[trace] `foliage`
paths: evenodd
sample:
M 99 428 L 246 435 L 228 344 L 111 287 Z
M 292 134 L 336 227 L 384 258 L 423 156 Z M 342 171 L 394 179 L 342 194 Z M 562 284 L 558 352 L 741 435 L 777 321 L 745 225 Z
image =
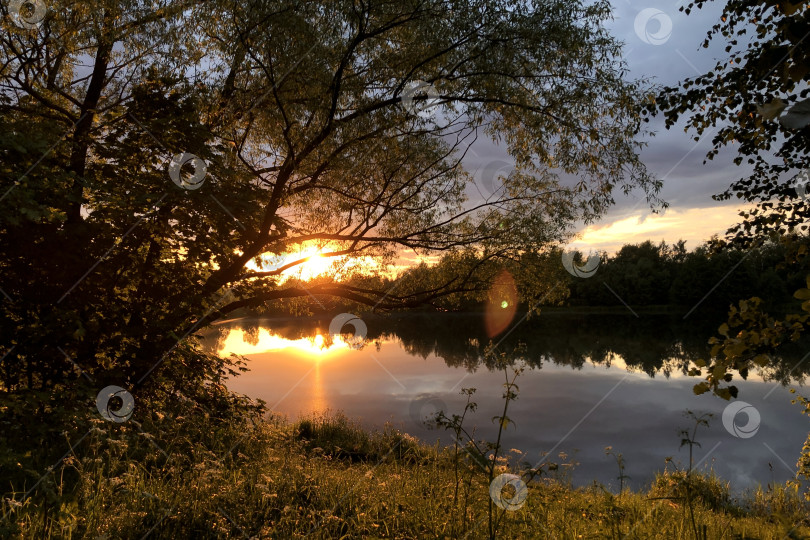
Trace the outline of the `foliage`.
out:
M 616 453 L 610 445 L 604 449 L 606 455 L 613 457 L 616 462 L 618 469 L 619 473 L 617 477 L 619 481 L 619 496 L 624 492 L 624 481 L 631 478 L 625 474 L 625 465 L 624 458 L 622 453 Z
M 707 157 L 711 160 L 724 146 L 734 145 L 737 152 L 736 165 L 746 164 L 752 168 L 750 175 L 737 181 L 715 198 L 722 200 L 735 196 L 756 207 L 740 214 L 744 221 L 728 231 L 729 241 L 748 247 L 759 245 L 771 238 L 797 234 L 806 239 L 810 210 L 806 198 L 810 172 L 810 87 L 810 43 L 806 40 L 810 29 L 810 12 L 804 2 L 730 0 L 725 3 L 720 21 L 714 25 L 703 44 L 706 48 L 712 39 L 722 36 L 726 41 L 727 58 L 721 58 L 711 72 L 681 82 L 680 88 L 665 88 L 648 110 L 664 112 L 668 128 L 684 115 L 690 116 L 686 127 L 695 131 L 697 140 L 701 135 L 713 133 L 713 147 Z M 784 317 L 770 315 L 759 297 L 742 300 L 730 310 L 728 320 L 718 328 L 719 338 L 713 338 L 712 359 L 698 364 L 692 375 L 705 375 L 706 381 L 695 386 L 695 393 L 711 391 L 725 399 L 737 396 L 737 388 L 721 384 L 731 382 L 734 370 L 744 379 L 751 367 L 765 365 L 773 354 L 789 341 L 796 341 L 806 329 L 810 308 L 810 280 L 808 276 L 807 287 L 791 287 L 797 299 L 802 300 L 801 311 L 795 310 Z M 795 269 L 806 256 L 805 244 L 785 256 L 784 265 Z M 808 447 L 806 445 L 799 462 L 799 474 L 807 476 Z M 699 0 L 681 8 L 686 13 L 705 4 Z
M 694 535 L 696 540 L 702 539 L 705 540 L 706 534 L 706 528 L 704 524 L 699 531 L 694 513 L 692 474 L 694 463 L 693 453 L 695 446 L 700 447 L 700 443 L 696 439 L 697 431 L 700 426 L 708 427 L 708 420 L 713 415 L 709 414 L 698 415 L 691 411 L 687 410 L 685 414 L 695 422 L 691 431 L 688 429 L 680 429 L 681 443 L 681 447 L 685 446 L 689 446 L 689 462 L 680 488 L 686 501 L 686 505 L 688 509 Z
M 687 479 L 687 472 L 676 468 L 671 469 L 668 467 L 663 471 L 657 474 L 650 489 L 650 498 L 671 500 L 684 496 L 687 484 L 693 502 L 716 511 L 725 511 L 739 515 L 745 514 L 739 508 L 735 507 L 731 496 L 729 483 L 716 475 L 712 469 L 706 472 L 692 471 Z M 761 515 L 773 515 L 773 512 L 762 509 Z M 763 499 L 770 500 L 766 495 Z M 795 509 L 800 512 L 800 508 Z
M 803 476 L 805 479 L 810 481 L 810 435 L 809 433 L 807 439 L 804 443 L 800 457 L 797 463 L 797 477 Z M 803 413 L 809 417 L 810 417 L 810 399 L 803 396 L 797 396 L 793 403 L 796 404 L 800 404 L 803 408 Z M 810 490 L 806 490 L 804 494 L 805 499 L 810 501 Z M 794 389 L 790 390 L 795 393 Z
M 425 461 L 424 447 L 418 444 L 417 440 L 388 426 L 380 433 L 372 436 L 357 424 L 352 422 L 342 413 L 334 413 L 300 420 L 294 426 L 307 451 L 322 455 L 330 459 L 346 459 L 359 462 L 375 462 L 384 460 L 390 456 L 398 461 L 418 464 Z
M 747 378 L 750 369 L 757 367 L 763 368 L 771 364 L 771 354 L 786 343 L 798 340 L 801 335 L 809 315 L 789 314 L 781 318 L 771 316 L 761 310 L 761 299 L 755 297 L 748 300 L 741 300 L 738 305 L 730 308 L 728 322 L 724 323 L 718 328 L 718 333 L 723 337 L 711 337 L 711 361 L 698 360 L 690 375 L 699 376 L 705 374 L 706 381 L 695 386 L 695 393 L 699 394 L 711 390 L 716 394 L 725 399 L 737 396 L 737 389 L 733 386 L 722 386 L 723 383 L 731 382 L 733 378 L 732 370 L 737 372 L 743 379 Z
M 688 373 L 693 376 L 702 376 L 706 379 L 694 386 L 694 392 L 699 395 L 710 390 L 716 395 L 727 400 L 738 397 L 738 388 L 731 384 L 735 371 L 743 379 L 747 378 L 749 371 L 756 368 L 761 369 L 772 365 L 774 353 L 785 348 L 786 344 L 798 341 L 805 331 L 810 314 L 810 274 L 807 278 L 808 288 L 799 289 L 795 294 L 797 299 L 802 300 L 801 313 L 792 313 L 779 317 L 772 316 L 761 308 L 762 300 L 756 297 L 739 301 L 738 305 L 730 308 L 728 320 L 717 329 L 720 336 L 709 339 L 712 345 L 709 360 L 698 359 Z M 798 459 L 796 475 L 810 480 L 810 433 Z M 804 405 L 804 412 L 810 416 L 806 398 L 799 396 L 794 402 Z M 790 368 L 789 374 L 800 368 L 804 358 Z M 810 499 L 810 489 L 804 495 Z
M 757 207 L 741 215 L 745 220 L 731 230 L 733 241 L 747 245 L 773 233 L 785 234 L 796 232 L 806 233 L 810 210 L 804 197 L 810 177 L 810 124 L 807 116 L 810 76 L 810 45 L 806 39 L 810 28 L 810 12 L 804 2 L 779 1 L 729 0 L 724 3 L 722 15 L 706 36 L 703 47 L 717 39 L 724 40 L 726 57 L 721 57 L 709 72 L 684 80 L 678 86 L 663 88 L 648 110 L 665 114 L 667 127 L 672 127 L 679 118 L 687 116 L 686 130 L 694 130 L 696 140 L 711 135 L 713 147 L 706 158 L 711 159 L 725 146 L 733 146 L 737 153 L 735 164 L 752 166 L 751 174 L 737 181 L 716 198 L 722 201 L 735 196 Z M 686 14 L 705 5 L 705 0 L 696 0 L 681 8 Z
M 795 269 L 779 268 L 787 248 L 781 243 L 768 243 L 752 251 L 730 248 L 714 251 L 707 243 L 687 252 L 684 242 L 669 245 L 647 241 L 640 244 L 623 246 L 615 255 L 604 257 L 594 277 L 587 279 L 570 279 L 571 296 L 568 301 L 571 305 L 620 305 L 626 303 L 632 306 L 657 305 L 683 306 L 685 312 L 694 307 L 704 311 L 711 310 L 713 306 L 724 308 L 744 295 L 758 295 L 768 299 L 770 307 L 779 307 L 790 300 L 789 293 L 801 280 Z
M 671 245 L 649 242 L 623 245 L 613 256 L 602 252 L 599 266 L 592 278 L 578 278 L 566 272 L 561 262 L 562 252 L 558 247 L 540 252 L 526 252 L 509 261 L 495 261 L 471 252 L 461 256 L 454 254 L 443 257 L 433 266 L 423 264 L 404 272 L 392 285 L 398 291 L 413 290 L 417 282 L 437 287 L 456 276 L 463 275 L 476 269 L 482 279 L 480 286 L 438 299 L 432 303 L 441 310 L 478 310 L 486 297 L 485 284 L 490 282 L 497 272 L 505 269 L 514 276 L 519 299 L 526 308 L 563 305 L 570 306 L 668 306 L 686 311 L 693 307 L 700 307 L 702 311 L 723 310 L 741 297 L 756 296 L 764 299 L 766 307 L 779 309 L 792 302 L 791 292 L 804 284 L 804 273 L 810 270 L 810 259 L 789 266 L 784 264 L 785 257 L 798 249 L 807 250 L 808 238 L 793 236 L 746 250 L 730 246 L 716 250 L 709 242 L 688 251 L 683 240 Z M 577 252 L 575 256 L 582 258 L 584 254 Z
M 447 2 L 417 0 L 401 2 L 213 2 L 191 5 L 174 1 L 109 0 L 88 5 L 67 0 L 48 3 L 44 19 L 34 28 L 19 27 L 12 14 L 3 18 L 0 42 L 0 210 L 2 290 L 3 390 L 43 389 L 75 378 L 71 360 L 99 384 L 113 383 L 146 394 L 157 388 L 172 392 L 192 376 L 208 381 L 219 369 L 218 360 L 195 353 L 194 332 L 241 308 L 263 309 L 277 302 L 336 297 L 382 308 L 414 306 L 476 283 L 474 276 L 460 276 L 433 289 L 388 294 L 379 281 L 371 289 L 323 279 L 311 284 L 281 275 L 308 262 L 301 249 L 316 248 L 326 257 L 375 257 L 378 273 L 406 248 L 421 254 L 472 248 L 499 258 L 564 238 L 575 220 L 596 218 L 614 201 L 614 191 L 643 187 L 654 205 L 660 183 L 649 177 L 638 160 L 640 116 L 636 106 L 644 83 L 627 80 L 619 43 L 604 29 L 610 3 L 554 0 L 540 5 L 521 1 Z M 473 179 L 460 160 L 478 135 L 502 141 L 518 166 L 497 193 L 483 201 L 468 198 Z M 420 80 L 436 88 L 436 101 L 413 89 Z
M 519 388 L 515 381 L 523 373 L 522 357 L 526 348 L 520 345 L 511 352 L 496 352 L 496 347 L 490 342 L 485 352 L 485 356 L 492 357 L 505 376 L 503 399 L 504 406 L 501 414 L 493 417 L 492 422 L 498 425 L 496 440 L 492 441 L 479 441 L 475 439 L 474 430 L 470 431 L 464 425 L 466 414 L 477 409 L 477 404 L 470 400 L 476 389 L 462 389 L 461 393 L 468 397 L 462 415 L 454 414 L 447 416 L 445 412 L 440 410 L 430 420 L 431 425 L 454 432 L 453 450 L 455 483 L 454 492 L 454 505 L 457 501 L 460 482 L 459 472 L 460 460 L 460 449 L 464 449 L 469 486 L 475 473 L 483 472 L 490 486 L 497 471 L 504 470 L 503 463 L 505 459 L 502 453 L 502 437 L 505 430 L 513 422 L 507 415 L 510 403 L 518 397 Z M 504 509 L 500 512 L 496 511 L 491 497 L 487 507 L 488 535 L 490 539 L 496 538 L 497 529 L 509 510 Z M 544 472 L 543 463 L 523 471 L 528 481 Z M 518 494 L 512 485 L 513 491 L 511 495 L 506 495 L 507 502 Z M 453 526 L 456 527 L 456 517 L 452 516 Z M 466 512 L 467 502 L 465 498 L 463 511 Z M 551 466 L 547 463 L 545 469 Z

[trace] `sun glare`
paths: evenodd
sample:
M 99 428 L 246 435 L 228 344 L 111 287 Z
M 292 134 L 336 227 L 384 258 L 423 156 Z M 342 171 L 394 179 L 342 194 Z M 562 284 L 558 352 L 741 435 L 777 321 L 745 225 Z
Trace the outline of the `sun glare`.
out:
M 245 266 L 256 271 L 267 271 L 281 268 L 289 264 L 303 260 L 305 261 L 281 272 L 281 277 L 294 278 L 308 281 L 320 276 L 332 275 L 338 280 L 342 274 L 358 271 L 362 273 L 380 272 L 384 274 L 390 269 L 383 268 L 372 256 L 324 256 L 324 255 L 342 248 L 310 244 L 305 242 L 299 246 L 298 250 L 279 255 L 265 254 L 261 256 L 263 262 L 259 266 L 253 259 Z
M 296 258 L 310 256 L 309 260 L 304 263 L 300 266 L 300 278 L 305 281 L 309 280 L 321 275 L 328 273 L 332 268 L 335 259 L 322 256 L 319 252 L 315 251 L 313 254 L 309 255 L 302 253 L 296 254 Z M 292 273 L 297 273 L 294 269 Z
M 318 357 L 334 352 L 351 349 L 349 345 L 341 336 L 334 336 L 328 347 L 324 335 L 318 334 L 310 338 L 302 338 L 295 340 L 287 339 L 276 334 L 272 334 L 265 328 L 259 330 L 258 340 L 255 344 L 249 343 L 245 340 L 245 332 L 240 329 L 232 329 L 218 350 L 219 356 L 227 356 L 231 354 L 246 355 L 285 350 L 301 353 L 307 356 Z

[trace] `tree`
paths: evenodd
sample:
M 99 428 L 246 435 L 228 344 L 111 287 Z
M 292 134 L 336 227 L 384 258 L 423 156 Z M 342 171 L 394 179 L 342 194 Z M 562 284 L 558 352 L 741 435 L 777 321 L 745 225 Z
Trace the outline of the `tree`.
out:
M 97 380 L 138 389 L 199 387 L 201 381 L 221 379 L 229 363 L 204 355 L 189 335 L 239 308 L 259 309 L 281 299 L 338 297 L 381 308 L 413 306 L 468 287 L 471 275 L 452 276 L 445 282 L 406 294 L 324 280 L 314 283 L 284 280 L 281 272 L 306 263 L 306 256 L 273 266 L 279 256 L 296 253 L 304 245 L 317 245 L 325 257 L 370 256 L 389 262 L 404 248 L 424 253 L 472 248 L 492 261 L 564 239 L 576 219 L 594 219 L 612 203 L 615 189 L 644 188 L 654 205 L 658 186 L 638 161 L 640 118 L 636 104 L 644 93 L 643 83 L 626 80 L 620 45 L 601 25 L 610 15 L 609 2 L 456 1 L 216 2 L 194 5 L 165 1 L 105 0 L 92 5 L 55 1 L 36 25 L 19 25 L 19 15 L 7 14 L 0 43 L 0 151 L 3 155 L 0 265 L 4 295 L 2 333 L 7 339 L 1 379 L 6 389 L 42 388 L 75 376 L 74 364 Z M 471 142 L 480 135 L 503 141 L 518 165 L 496 194 L 483 200 L 466 197 L 472 177 L 460 163 Z
M 810 42 L 807 38 L 810 27 L 810 11 L 803 2 L 777 1 L 729 0 L 725 4 L 721 18 L 707 34 L 702 46 L 708 47 L 712 40 L 725 38 L 727 57 L 719 59 L 711 71 L 663 89 L 649 105 L 648 111 L 664 113 L 667 127 L 673 126 L 681 117 L 687 117 L 686 129 L 694 131 L 695 141 L 706 135 L 712 135 L 713 148 L 706 157 L 711 160 L 725 146 L 733 145 L 737 151 L 735 164 L 753 166 L 752 173 L 734 183 L 724 192 L 715 196 L 718 201 L 736 197 L 756 207 L 742 214 L 743 221 L 729 231 L 732 241 L 746 245 L 772 233 L 806 232 L 810 210 L 805 200 L 810 174 L 810 99 Z M 705 0 L 697 0 L 680 9 L 686 13 L 703 7 Z
M 794 235 L 806 236 L 810 211 L 806 201 L 807 186 L 810 181 L 810 92 L 810 12 L 804 2 L 776 1 L 729 0 L 725 5 L 721 19 L 708 33 L 704 47 L 717 35 L 726 37 L 728 58 L 721 59 L 712 71 L 681 83 L 678 87 L 665 88 L 650 107 L 650 111 L 664 111 L 668 128 L 684 115 L 689 114 L 688 126 L 699 136 L 717 130 L 707 159 L 712 159 L 724 145 L 734 144 L 737 149 L 736 165 L 745 162 L 753 168 L 751 175 L 737 181 L 716 198 L 723 201 L 734 196 L 756 206 L 751 211 L 741 213 L 742 222 L 727 232 L 730 241 L 748 248 L 772 238 L 782 241 L 790 248 L 783 264 L 797 266 L 806 256 L 807 248 Z M 740 301 L 730 309 L 728 320 L 717 329 L 720 337 L 712 338 L 711 358 L 698 364 L 690 373 L 706 378 L 693 389 L 699 394 L 710 390 L 726 400 L 737 396 L 737 388 L 731 384 L 735 372 L 745 379 L 750 369 L 767 367 L 770 363 L 770 355 L 788 343 L 797 341 L 810 324 L 810 290 L 802 287 L 794 294 L 803 304 L 786 315 L 773 316 L 762 309 L 762 298 L 755 297 Z M 799 464 L 799 474 L 810 479 L 809 437 Z M 687 13 L 703 6 L 704 0 L 698 0 L 681 9 Z
M 717 36 L 726 37 L 728 58 L 720 59 L 711 72 L 683 81 L 679 86 L 663 88 L 647 111 L 664 113 L 668 128 L 684 115 L 688 117 L 686 129 L 693 129 L 697 138 L 716 129 L 708 159 L 712 159 L 724 145 L 735 144 L 737 149 L 736 164 L 748 163 L 754 171 L 715 197 L 721 201 L 735 196 L 757 206 L 751 212 L 742 212 L 743 221 L 728 231 L 728 240 L 746 248 L 774 239 L 782 243 L 786 254 L 781 264 L 797 266 L 807 253 L 805 240 L 809 210 L 804 198 L 810 163 L 810 123 L 804 111 L 808 104 L 810 73 L 810 45 L 806 39 L 810 31 L 810 13 L 801 3 L 731 0 L 726 3 L 720 21 L 711 28 L 703 44 L 705 48 Z M 727 399 L 736 394 L 736 388 L 722 386 L 731 380 L 730 370 L 738 371 L 743 377 L 755 365 L 765 366 L 767 353 L 790 341 L 795 341 L 805 329 L 809 317 L 804 313 L 791 313 L 785 318 L 771 316 L 761 310 L 762 300 L 757 296 L 731 308 L 728 321 L 720 327 L 721 338 L 714 340 L 713 356 L 715 363 L 708 365 L 707 382 L 695 387 L 700 393 L 710 388 Z M 696 1 L 682 8 L 686 13 L 703 6 L 704 1 Z M 795 297 L 806 300 L 806 289 L 799 289 Z M 806 312 L 810 307 L 805 301 L 801 309 Z

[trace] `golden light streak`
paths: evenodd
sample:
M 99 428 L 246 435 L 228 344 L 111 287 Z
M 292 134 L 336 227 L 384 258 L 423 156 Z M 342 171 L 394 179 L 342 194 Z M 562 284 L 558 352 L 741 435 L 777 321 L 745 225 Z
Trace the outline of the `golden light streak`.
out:
M 316 362 L 314 370 L 313 390 L 310 400 L 309 408 L 312 413 L 319 414 L 327 412 L 329 405 L 325 395 L 325 391 L 321 373 L 321 367 L 320 362 Z

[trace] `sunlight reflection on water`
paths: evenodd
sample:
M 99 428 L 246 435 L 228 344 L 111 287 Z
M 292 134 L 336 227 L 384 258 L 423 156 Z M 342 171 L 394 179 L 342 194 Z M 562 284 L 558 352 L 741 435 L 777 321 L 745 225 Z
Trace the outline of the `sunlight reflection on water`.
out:
M 277 334 L 273 334 L 269 329 L 260 328 L 257 336 L 251 336 L 241 329 L 232 329 L 224 341 L 218 348 L 218 354 L 225 356 L 232 354 L 243 355 L 248 355 L 273 351 L 281 351 L 289 349 L 313 355 L 313 358 L 319 358 L 338 351 L 349 349 L 349 344 L 340 336 L 335 336 L 331 340 L 326 338 L 321 334 L 316 334 L 310 337 L 293 340 L 285 338 Z

